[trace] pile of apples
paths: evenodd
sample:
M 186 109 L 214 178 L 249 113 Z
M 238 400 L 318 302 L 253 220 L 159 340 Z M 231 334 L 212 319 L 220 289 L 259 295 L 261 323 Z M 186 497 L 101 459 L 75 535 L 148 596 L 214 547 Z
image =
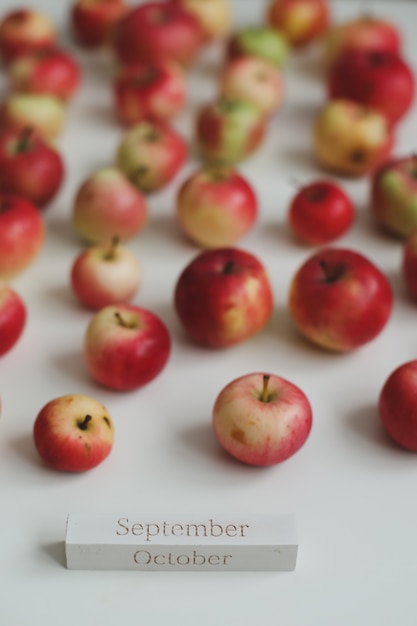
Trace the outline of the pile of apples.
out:
M 144 231 L 148 218 L 147 196 L 167 187 L 179 174 L 191 150 L 172 122 L 187 106 L 187 74 L 206 45 L 222 45 L 224 59 L 218 76 L 216 100 L 204 104 L 194 117 L 194 141 L 202 163 L 180 186 L 175 199 L 177 221 L 184 234 L 201 249 L 176 279 L 173 306 L 187 336 L 202 348 L 225 349 L 247 340 L 263 330 L 273 313 L 274 297 L 268 274 L 260 259 L 235 245 L 255 226 L 258 214 L 257 193 L 239 170 L 239 164 L 258 151 L 285 97 L 284 67 L 287 57 L 314 44 L 322 46 L 327 95 L 311 131 L 316 160 L 324 176 L 297 189 L 288 208 L 288 224 L 296 239 L 316 249 L 293 276 L 287 304 L 295 326 L 306 339 L 325 350 L 348 353 L 375 339 L 387 324 L 393 308 L 393 293 L 387 277 L 362 252 L 330 245 L 352 227 L 356 209 L 342 185 L 325 176 L 325 171 L 341 176 L 369 176 L 372 181 L 371 207 L 377 224 L 404 242 L 402 274 L 411 295 L 417 299 L 417 157 L 410 155 L 392 158 L 396 128 L 414 102 L 415 78 L 401 50 L 401 38 L 395 26 L 372 15 L 334 25 L 328 0 L 271 0 L 261 24 L 233 31 L 233 11 L 227 0 L 159 0 L 128 5 L 124 0 L 75 0 L 68 18 L 73 39 L 85 49 L 108 48 L 115 70 L 109 83 L 122 136 L 112 164 L 90 173 L 75 192 L 70 226 L 86 247 L 73 261 L 69 280 L 72 292 L 93 313 L 84 338 L 84 361 L 91 376 L 105 387 L 121 391 L 137 389 L 154 379 L 168 363 L 172 341 L 169 329 L 155 313 L 131 303 L 141 281 L 141 264 L 125 244 Z M 21 337 L 27 314 L 23 301 L 11 286 L 12 278 L 27 268 L 41 251 L 46 229 L 42 213 L 58 192 L 66 172 L 56 144 L 70 102 L 80 85 L 81 67 L 59 45 L 56 29 L 47 17 L 29 8 L 5 14 L 0 22 L 0 57 L 10 88 L 0 107 L 0 304 L 0 354 L 3 358 Z M 237 460 L 254 465 L 273 465 L 293 456 L 304 444 L 312 427 L 312 410 L 306 394 L 289 380 L 271 372 L 255 372 L 231 381 L 219 394 L 213 405 L 213 431 L 221 445 Z M 75 394 L 51 400 L 36 417 L 33 434 L 38 453 L 52 468 L 82 472 L 101 463 L 112 450 L 114 426 L 106 408 L 95 399 Z M 416 361 L 402 365 L 386 382 L 379 398 L 380 418 L 389 435 L 406 449 L 417 450 Z

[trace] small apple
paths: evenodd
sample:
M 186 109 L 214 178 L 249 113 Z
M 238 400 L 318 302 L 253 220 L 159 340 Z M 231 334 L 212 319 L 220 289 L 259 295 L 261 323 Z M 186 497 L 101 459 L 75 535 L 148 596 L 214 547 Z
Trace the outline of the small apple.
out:
M 174 293 L 174 306 L 179 319 L 185 331 L 193 341 L 201 345 L 214 348 L 225 348 L 245 341 L 263 329 L 271 316 L 273 309 L 273 295 L 267 271 L 261 261 L 249 252 L 236 248 L 217 248 L 198 253 L 183 270 L 177 280 Z
M 70 278 L 73 292 L 83 304 L 92 309 L 97 310 L 107 305 L 128 302 L 133 298 L 139 286 L 141 278 L 141 269 L 138 259 L 129 249 L 122 245 L 116 239 L 110 244 L 98 244 L 90 247 L 78 254 L 71 267 Z
M 378 16 L 370 14 L 365 14 L 337 23 L 331 24 L 326 33 L 323 41 L 324 47 L 325 64 L 329 67 L 342 52 L 358 50 L 363 51 L 399 53 L 401 51 L 402 43 L 401 35 L 397 27 L 389 21 Z
M 298 49 L 303 48 L 322 37 L 328 28 L 330 23 L 330 4 L 329 0 L 271 0 L 267 9 L 266 21 L 271 26 L 283 33 L 292 47 Z
M 290 314 L 297 328 L 304 337 L 320 347 L 331 351 L 346 352 L 360 347 L 377 337 L 388 322 L 393 307 L 393 294 L 389 281 L 380 269 L 362 254 L 350 249 L 328 247 L 320 250 L 308 258 L 301 266 L 292 278 L 288 302 Z
M 41 215 L 36 206 L 24 198 L 10 194 L 0 192 L 0 279 L 10 279 L 26 269 L 38 256 L 43 246 L 45 235 L 45 226 Z
M 26 307 L 20 295 L 5 282 L 0 280 L 0 357 L 4 355 L 12 349 L 20 338 L 24 329 L 26 323 L 27 315 Z
M 116 30 L 114 42 L 114 49 L 116 57 L 123 66 L 140 62 L 151 63 L 166 60 L 176 61 L 183 66 L 189 66 L 196 58 L 202 45 L 203 35 L 199 22 L 193 13 L 185 10 L 177 3 L 160 1 L 149 1 L 132 7 L 119 22 Z
M 42 460 L 49 466 L 55 470 L 69 472 L 80 472 L 87 471 L 97 466 L 105 460 L 112 450 L 114 439 L 114 426 L 107 408 L 97 400 L 84 394 L 69 394 L 52 399 L 44 405 L 36 417 L 33 428 L 33 437 L 36 449 Z
M 370 173 L 388 158 L 394 143 L 394 136 L 384 115 L 375 109 L 347 99 L 336 99 L 329 101 L 322 106 L 315 120 L 313 131 L 313 149 L 318 163 L 325 169 L 339 174 L 353 176 L 362 176 Z
M 328 96 L 332 99 L 343 98 L 353 100 L 361 104 L 375 108 L 384 114 L 391 125 L 396 124 L 410 108 L 414 100 L 415 86 L 414 75 L 409 65 L 398 53 L 388 52 L 353 50 L 347 49 L 344 53 L 342 52 L 333 63 L 327 75 Z
M 20 56 L 33 53 L 38 50 L 47 49 L 55 45 L 57 38 L 57 34 L 55 26 L 45 14 L 33 8 L 23 8 L 10 11 L 3 16 L 0 22 L 0 57 L 4 64 L 8 65 L 13 60 Z
M 36 205 L 39 209 L 43 209 L 48 203 L 52 201 L 60 189 L 65 175 L 65 166 L 59 151 L 37 133 L 29 127 L 19 131 L 15 130 L 0 131 L 0 192 L 10 193 L 24 197 Z
M 148 218 L 148 206 L 143 194 L 136 188 L 120 170 L 114 167 L 101 167 L 87 177 L 77 189 L 72 209 L 72 225 L 77 234 L 88 243 L 110 243 L 115 236 L 121 241 L 126 241 L 138 235 L 145 228 Z
M 371 180 L 371 211 L 377 223 L 387 232 L 400 238 L 405 238 L 417 229 L 417 155 L 393 157 L 385 162 L 375 171 Z
M 389 437 L 404 449 L 415 452 L 417 448 L 417 415 L 416 408 L 417 386 L 417 360 L 412 360 L 402 364 L 392 371 L 383 385 L 378 398 L 378 412 L 381 423 Z
M 217 167 L 219 168 L 202 167 L 193 172 L 183 183 L 177 193 L 176 204 L 177 218 L 182 229 L 189 238 L 198 245 L 209 248 L 230 246 L 234 244 L 250 231 L 256 222 L 258 211 L 258 205 L 255 193 L 249 182 L 233 168 Z
M 340 185 L 331 180 L 319 179 L 300 187 L 292 199 L 288 211 L 288 223 L 292 231 L 302 242 L 312 245 L 320 245 L 329 243 L 345 234 L 352 224 L 355 217 L 355 208 L 350 198 Z
M 151 64 L 147 63 L 137 63 L 132 66 L 123 67 L 116 76 L 113 86 L 116 113 L 122 123 L 130 126 L 149 117 L 169 121 L 179 114 L 185 107 L 187 95 L 187 87 L 183 69 L 176 62 L 166 61 Z
M 205 105 L 197 113 L 195 129 L 195 139 L 202 156 L 208 162 L 232 165 L 245 159 L 254 153 L 260 145 L 266 132 L 266 118 L 255 105 L 243 100 L 232 100 L 221 98 Z
M 169 332 L 163 321 L 153 312 L 143 308 L 126 303 L 116 305 L 110 305 L 103 308 L 94 314 L 86 330 L 84 342 L 84 357 L 87 368 L 94 379 L 103 385 L 112 389 L 123 391 L 136 389 L 150 382 L 160 373 L 167 363 L 171 348 L 171 340 Z
M 72 34 L 77 43 L 90 49 L 106 46 L 112 43 L 116 27 L 120 19 L 127 13 L 129 5 L 123 0 L 76 0 L 72 5 L 70 9 L 70 25 Z
M 417 226 L 416 229 L 406 238 L 402 248 L 401 272 L 404 282 L 409 294 L 411 295 L 414 300 L 417 300 Z
M 199 23 L 204 41 L 209 42 L 215 40 L 224 39 L 230 31 L 232 24 L 233 14 L 232 5 L 230 0 L 172 0 L 173 3 L 179 5 L 185 10 L 191 12 L 196 18 Z
M 305 443 L 310 433 L 312 425 L 312 410 L 308 398 L 300 388 L 288 380 L 274 374 L 250 373 L 233 380 L 223 388 L 216 398 L 212 414 L 212 423 L 215 436 L 221 445 L 231 456 L 244 463 L 256 466 L 269 466 L 283 462 L 295 454 Z
M 271 115 L 280 107 L 284 96 L 284 83 L 282 75 L 278 69 L 269 62 L 258 57 L 244 56 L 226 62 L 220 72 L 219 79 L 219 97 L 227 100 L 234 101 L 244 100 L 256 106 L 263 115 Z
M 184 164 L 188 154 L 188 147 L 184 138 L 172 127 L 167 123 L 160 120 L 143 120 L 130 127 L 121 138 L 116 155 L 116 164 L 120 169 L 141 192 L 148 193 L 158 191 L 170 183 Z
M 40 51 L 17 58 L 9 67 L 8 74 L 10 87 L 13 92 L 26 93 L 38 93 L 51 95 L 68 102 L 74 95 L 79 87 L 81 76 L 80 66 L 71 54 L 61 49 L 54 48 Z
M 40 93 L 9 93 L 0 105 L 0 130 L 14 130 L 21 131 L 29 127 L 35 130 L 46 139 L 55 139 L 61 132 L 65 123 L 66 109 L 64 102 L 59 98 L 50 94 Z
M 253 56 L 264 60 L 279 68 L 283 67 L 287 60 L 289 52 L 289 45 L 284 34 L 269 26 L 263 24 L 261 25 L 253 25 L 247 26 L 236 31 L 231 35 L 227 43 L 226 50 L 226 59 L 230 60 L 244 56 Z

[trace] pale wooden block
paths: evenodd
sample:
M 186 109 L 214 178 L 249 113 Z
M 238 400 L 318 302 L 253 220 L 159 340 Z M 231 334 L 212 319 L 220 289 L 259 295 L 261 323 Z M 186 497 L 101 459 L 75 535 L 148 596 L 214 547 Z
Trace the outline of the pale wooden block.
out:
M 214 571 L 251 570 L 290 571 L 295 569 L 298 549 L 298 543 L 295 519 L 292 515 L 248 515 L 229 517 L 192 515 L 179 518 L 170 516 L 152 516 L 136 513 L 132 514 L 110 515 L 72 514 L 68 515 L 65 545 L 68 569 L 93 570 Z

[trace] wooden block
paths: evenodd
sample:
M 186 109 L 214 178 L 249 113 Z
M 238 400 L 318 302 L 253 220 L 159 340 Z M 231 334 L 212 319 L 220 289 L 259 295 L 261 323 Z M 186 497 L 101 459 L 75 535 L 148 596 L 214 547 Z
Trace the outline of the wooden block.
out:
M 201 516 L 191 515 L 178 517 L 168 516 L 151 516 L 138 513 L 128 514 L 101 515 L 73 514 L 68 515 L 65 545 L 68 569 L 87 570 L 106 570 L 177 571 L 181 570 L 204 571 L 261 570 L 286 571 L 295 570 L 298 546 L 295 518 L 291 515 L 237 515 L 226 518 L 221 516 Z

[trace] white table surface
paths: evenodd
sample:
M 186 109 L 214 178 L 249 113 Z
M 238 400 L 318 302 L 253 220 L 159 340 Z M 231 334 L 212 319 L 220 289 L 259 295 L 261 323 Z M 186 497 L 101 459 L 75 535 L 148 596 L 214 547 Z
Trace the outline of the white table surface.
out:
M 114 116 L 111 97 L 109 59 L 104 53 L 83 53 L 71 44 L 66 33 L 69 1 L 32 0 L 30 4 L 48 12 L 62 28 L 62 42 L 74 51 L 84 70 L 83 87 L 69 107 L 66 127 L 58 141 L 67 165 L 67 178 L 58 196 L 45 212 L 47 239 L 41 257 L 12 283 L 27 303 L 29 318 L 23 337 L 12 351 L 0 360 L 0 389 L 4 407 L 0 423 L 0 623 L 5 626 L 74 626 L 113 626 L 117 624 L 239 625 L 292 626 L 415 626 L 417 605 L 417 457 L 391 444 L 380 427 L 375 403 L 387 375 L 398 365 L 417 356 L 417 307 L 406 295 L 400 273 L 401 243 L 377 232 L 368 207 L 369 180 L 340 180 L 356 202 L 357 218 L 354 228 L 337 243 L 365 253 L 387 273 L 396 296 L 390 323 L 374 342 L 348 355 L 333 355 L 307 344 L 295 331 L 285 305 L 291 276 L 312 251 L 293 241 L 285 224 L 286 208 L 294 191 L 292 178 L 307 182 L 319 174 L 311 153 L 311 123 L 325 93 L 316 50 L 293 55 L 285 70 L 287 97 L 281 110 L 271 121 L 268 134 L 259 152 L 239 167 L 258 193 L 261 214 L 254 230 L 238 245 L 261 257 L 269 271 L 275 295 L 275 311 L 265 331 L 245 344 L 224 351 L 210 351 L 190 344 L 181 330 L 172 306 L 173 287 L 180 272 L 198 250 L 183 238 L 175 221 L 173 199 L 179 184 L 199 163 L 193 157 L 169 188 L 149 198 L 150 221 L 146 230 L 129 244 L 143 263 L 143 284 L 134 302 L 157 312 L 172 331 L 173 351 L 167 367 L 150 385 L 132 393 L 118 393 L 98 387 L 89 378 L 82 360 L 82 339 L 91 314 L 79 306 L 69 288 L 69 267 L 81 247 L 69 223 L 75 188 L 98 166 L 111 163 L 122 132 Z M 62 547 L 68 512 L 123 512 L 132 510 L 179 515 L 190 510 L 231 517 L 247 513 L 293 513 L 297 516 L 300 545 L 295 573 L 248 572 L 197 572 L 67 571 Z M 263 469 L 240 465 L 221 451 L 211 431 L 211 409 L 218 391 L 235 376 L 258 370 L 275 372 L 297 383 L 309 396 L 314 412 L 314 425 L 307 443 L 293 458 L 280 465 Z M 115 421 L 116 437 L 113 453 L 101 466 L 85 474 L 62 474 L 47 469 L 39 460 L 32 441 L 32 426 L 38 410 L 53 397 L 72 392 L 94 395 L 107 405 Z M 214 48 L 190 74 L 188 109 L 174 124 L 191 139 L 193 110 L 215 94 L 216 72 L 221 55 Z M 396 22 L 404 35 L 404 54 L 417 73 L 416 2 L 371 2 L 371 10 Z M 395 153 L 406 154 L 417 148 L 417 105 L 399 125 Z M 236 25 L 262 22 L 265 2 L 236 0 Z M 334 20 L 357 15 L 361 2 L 333 2 Z M 13 0 L 1 0 L 2 13 L 18 4 Z

